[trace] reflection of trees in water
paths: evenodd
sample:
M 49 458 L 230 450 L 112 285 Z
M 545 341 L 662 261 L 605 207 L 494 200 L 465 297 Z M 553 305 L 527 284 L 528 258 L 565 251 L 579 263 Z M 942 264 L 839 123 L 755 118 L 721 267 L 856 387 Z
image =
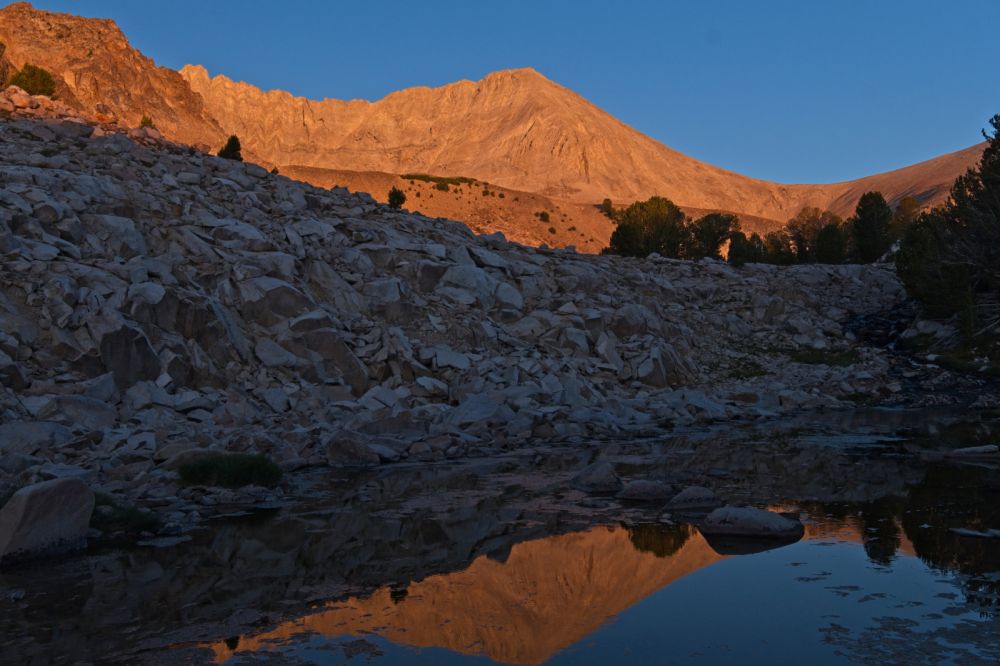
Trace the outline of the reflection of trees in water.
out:
M 1000 528 L 1000 486 L 995 471 L 969 466 L 936 465 L 929 468 L 925 481 L 910 490 L 905 509 L 900 516 L 902 525 L 919 558 L 936 569 L 961 572 L 969 577 L 962 584 L 968 601 L 985 608 L 988 614 L 995 615 L 1000 611 L 1000 581 L 984 579 L 979 575 L 1000 571 L 1000 544 L 994 539 L 964 537 L 950 532 L 948 527 L 967 527 L 973 529 Z
M 862 505 L 858 513 L 858 518 L 862 532 L 862 537 L 864 549 L 870 560 L 874 563 L 886 566 L 892 562 L 901 544 L 901 533 L 897 517 L 902 514 L 906 503 L 905 497 L 887 497 L 876 501 Z
M 691 536 L 695 528 L 686 524 L 679 524 L 669 525 L 653 523 L 626 527 L 630 541 L 635 549 L 640 552 L 647 552 L 661 558 L 669 557 L 677 553 Z
M 968 602 L 977 606 L 991 616 L 1000 616 L 1000 581 L 982 575 L 1000 572 L 1000 543 L 995 539 L 964 537 L 949 531 L 952 527 L 987 529 L 1000 527 L 1000 482 L 995 471 L 976 467 L 940 464 L 929 466 L 923 481 L 909 488 L 905 497 L 889 497 L 867 503 L 844 503 L 800 504 L 802 508 L 815 517 L 823 516 L 829 522 L 853 525 L 860 530 L 864 549 L 872 563 L 887 566 L 895 559 L 904 535 L 912 544 L 915 554 L 927 565 L 940 571 L 961 574 L 960 584 Z

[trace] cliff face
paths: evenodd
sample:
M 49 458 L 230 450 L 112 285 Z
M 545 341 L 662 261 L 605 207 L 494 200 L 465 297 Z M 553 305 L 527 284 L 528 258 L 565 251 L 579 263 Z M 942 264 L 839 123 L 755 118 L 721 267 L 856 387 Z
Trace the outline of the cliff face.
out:
M 57 83 L 57 96 L 72 106 L 116 120 L 126 125 L 138 126 L 143 115 L 148 115 L 165 135 L 175 140 L 202 147 L 213 147 L 221 143 L 224 132 L 206 110 L 202 100 L 176 71 L 157 65 L 130 45 L 113 20 L 85 18 L 36 10 L 29 3 L 15 3 L 0 10 L 0 41 L 6 45 L 5 58 L 18 68 L 29 62 L 51 71 Z

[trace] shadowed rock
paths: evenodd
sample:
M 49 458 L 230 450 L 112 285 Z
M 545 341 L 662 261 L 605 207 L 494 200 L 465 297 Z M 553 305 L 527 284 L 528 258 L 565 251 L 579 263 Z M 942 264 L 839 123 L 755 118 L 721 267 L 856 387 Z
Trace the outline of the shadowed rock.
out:
M 76 478 L 62 478 L 35 484 L 21 489 L 12 496 L 0 511 L 0 565 L 39 557 L 56 555 L 83 549 L 86 545 L 86 535 L 94 504 L 94 495 L 83 481 Z

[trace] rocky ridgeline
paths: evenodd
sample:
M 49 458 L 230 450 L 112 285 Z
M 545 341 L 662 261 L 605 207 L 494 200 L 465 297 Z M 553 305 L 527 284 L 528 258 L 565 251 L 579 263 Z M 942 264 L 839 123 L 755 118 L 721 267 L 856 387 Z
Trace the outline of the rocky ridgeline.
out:
M 875 266 L 732 267 L 716 261 L 635 260 L 519 246 L 496 234 L 477 237 L 460 223 L 391 210 L 364 194 L 314 188 L 248 164 L 216 158 L 163 140 L 155 130 L 96 127 L 49 103 L 8 88 L 0 102 L 0 185 L 0 491 L 50 479 L 76 477 L 119 498 L 159 510 L 170 523 L 183 525 L 201 517 L 205 504 L 266 498 L 264 489 L 213 492 L 176 486 L 175 467 L 204 450 L 264 453 L 288 471 L 312 465 L 377 464 L 401 459 L 432 460 L 558 441 L 570 443 L 656 434 L 673 425 L 705 420 L 773 415 L 792 409 L 847 406 L 841 396 L 893 391 L 883 351 L 856 345 L 844 323 L 898 304 L 905 296 L 892 270 Z M 797 363 L 791 351 L 853 349 L 850 366 Z

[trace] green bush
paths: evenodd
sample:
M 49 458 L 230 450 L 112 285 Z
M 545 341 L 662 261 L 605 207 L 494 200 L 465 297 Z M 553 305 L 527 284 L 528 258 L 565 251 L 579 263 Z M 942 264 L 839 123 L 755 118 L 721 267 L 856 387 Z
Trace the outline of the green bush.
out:
M 822 230 L 832 224 L 842 225 L 842 219 L 833 213 L 813 207 L 805 207 L 788 222 L 785 231 L 795 255 L 795 260 L 801 263 L 808 263 L 816 261 L 816 244 L 818 236 Z
M 547 224 L 550 220 L 550 214 L 546 211 L 541 211 L 536 214 L 540 221 Z
M 30 95 L 43 95 L 51 97 L 55 94 L 55 82 L 50 72 L 42 68 L 29 64 L 25 64 L 22 69 L 13 75 L 7 85 L 13 85 L 21 88 Z
M 438 182 L 435 186 L 436 189 L 441 191 L 445 191 L 446 192 L 450 190 L 450 185 L 446 182 Z
M 241 146 L 239 138 L 235 135 L 231 135 L 224 146 L 218 151 L 218 156 L 227 159 L 238 161 L 243 161 L 241 153 Z
M 248 485 L 255 485 L 272 487 L 280 481 L 282 473 L 279 467 L 263 455 L 218 453 L 202 456 L 181 465 L 178 471 L 182 483 L 189 485 L 218 486 L 230 488 L 236 488 Z
M 734 234 L 740 231 L 740 224 L 739 219 L 736 215 L 720 213 L 710 213 L 693 222 L 690 226 L 691 238 L 691 249 L 688 254 L 691 258 L 710 257 L 721 259 L 721 248 L 726 242 L 731 240 Z
M 759 263 L 764 261 L 764 241 L 757 233 L 753 233 L 749 238 L 741 231 L 735 231 L 730 239 L 730 243 L 727 256 L 727 261 L 734 266 L 741 266 L 747 263 Z
M 405 204 L 406 196 L 404 192 L 393 185 L 388 194 L 388 204 L 391 208 L 400 209 Z
M 780 265 L 790 265 L 795 263 L 796 259 L 796 255 L 795 246 L 789 233 L 784 230 L 780 230 L 767 233 L 763 240 L 764 263 Z
M 155 129 L 155 125 L 153 121 L 150 116 L 144 114 L 140 121 L 140 127 L 147 128 L 151 128 Z
M 611 236 L 608 253 L 637 257 L 645 257 L 655 252 L 665 257 L 677 258 L 683 256 L 689 241 L 688 219 L 681 209 L 668 199 L 655 196 L 645 201 L 633 203 L 625 209 L 617 213 L 617 227 Z

